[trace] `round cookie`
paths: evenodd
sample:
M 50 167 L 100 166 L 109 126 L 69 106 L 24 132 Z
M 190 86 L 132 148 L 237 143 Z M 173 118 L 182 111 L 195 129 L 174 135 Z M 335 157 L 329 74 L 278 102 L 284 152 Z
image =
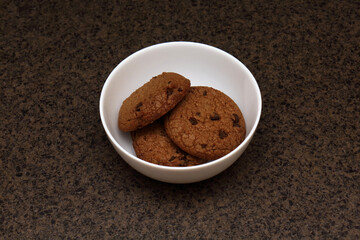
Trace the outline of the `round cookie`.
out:
M 206 161 L 192 156 L 186 153 L 177 147 L 171 140 L 167 135 L 163 125 L 162 119 L 160 119 L 151 124 L 131 133 L 133 141 L 133 146 L 137 156 L 142 159 L 149 162 L 161 165 L 170 166 L 191 166 L 201 164 L 206 162 Z
M 229 153 L 233 150 L 244 140 L 246 131 L 244 118 L 239 108 L 231 98 L 218 90 L 208 87 L 191 87 L 188 94 L 184 98 L 166 117 L 164 123 L 167 134 L 178 147 L 192 155 L 203 159 L 212 160 L 219 158 Z
M 118 126 L 120 130 L 127 132 L 136 130 L 149 124 L 161 117 L 174 107 L 186 94 L 190 87 L 190 81 L 177 73 L 165 72 L 155 77 L 131 94 L 123 103 L 119 111 L 118 120 Z

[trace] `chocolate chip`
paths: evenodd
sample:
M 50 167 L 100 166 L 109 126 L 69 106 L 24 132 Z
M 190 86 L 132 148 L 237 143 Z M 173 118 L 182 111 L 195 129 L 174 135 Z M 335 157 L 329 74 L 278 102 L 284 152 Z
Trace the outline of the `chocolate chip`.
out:
M 206 90 L 203 92 L 203 96 L 206 96 L 207 95 L 207 91 Z
M 228 135 L 228 133 L 223 130 L 219 130 L 219 137 L 222 139 L 226 138 Z
M 206 148 L 207 144 L 201 144 L 202 149 L 203 148 Z
M 140 111 L 140 107 L 144 104 L 141 102 L 139 102 L 136 106 L 136 111 Z
M 220 119 L 220 115 L 219 117 L 218 113 L 214 112 L 214 114 L 212 115 L 210 115 L 210 119 L 213 121 L 221 120 Z
M 167 88 L 167 97 L 168 97 L 173 94 L 173 90 L 175 89 L 172 88 Z
M 175 160 L 176 157 L 174 156 L 172 156 L 169 160 L 170 163 L 171 161 Z
M 168 81 L 168 84 L 171 84 L 171 81 Z
M 239 116 L 237 114 L 233 114 L 234 118 L 233 121 L 234 123 L 238 123 L 239 121 Z
M 197 125 L 198 123 L 198 122 L 195 118 L 191 117 L 192 118 L 189 118 L 190 123 L 193 125 Z
M 182 88 L 178 88 L 178 92 L 182 92 L 184 90 Z
M 200 112 L 196 112 L 196 115 L 199 116 L 200 116 Z
M 233 127 L 240 127 L 239 122 L 240 119 L 238 115 L 237 114 L 233 114 L 234 118 L 233 120 L 232 118 L 233 123 Z

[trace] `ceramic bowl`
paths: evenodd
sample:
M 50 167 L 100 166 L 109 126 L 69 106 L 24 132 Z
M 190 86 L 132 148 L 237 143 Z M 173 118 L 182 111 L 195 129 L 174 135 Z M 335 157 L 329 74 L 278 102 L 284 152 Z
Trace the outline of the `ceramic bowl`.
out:
M 220 173 L 234 163 L 246 149 L 254 134 L 260 119 L 262 104 L 260 90 L 254 77 L 248 69 L 237 59 L 231 55 L 217 48 L 205 44 L 190 42 L 167 42 L 147 47 L 134 53 L 118 64 L 108 77 L 103 87 L 100 98 L 100 115 L 102 123 L 109 140 L 122 159 L 139 172 L 151 178 L 168 183 L 189 183 L 196 182 L 210 178 Z M 120 131 L 117 126 L 118 112 L 123 101 L 134 91 L 155 76 L 163 72 L 176 72 L 189 79 L 192 86 L 210 86 L 223 92 L 232 98 L 242 111 L 246 124 L 246 138 L 238 147 L 228 154 L 218 159 L 201 165 L 188 167 L 170 167 L 153 164 L 137 158 L 133 148 L 130 134 Z

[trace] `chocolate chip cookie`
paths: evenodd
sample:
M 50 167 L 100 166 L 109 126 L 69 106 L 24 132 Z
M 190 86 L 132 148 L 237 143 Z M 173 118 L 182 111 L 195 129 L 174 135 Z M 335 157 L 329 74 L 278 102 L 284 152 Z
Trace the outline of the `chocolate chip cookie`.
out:
M 177 146 L 188 153 L 192 155 L 203 159 L 212 160 L 219 158 L 229 153 L 233 150 L 244 140 L 246 131 L 244 118 L 239 108 L 231 98 L 218 90 L 208 87 L 191 87 L 188 94 L 184 98 L 166 117 L 164 122 L 166 131 L 168 135 Z
M 167 135 L 163 125 L 162 119 L 160 119 L 151 124 L 131 133 L 133 141 L 133 146 L 137 156 L 142 159 L 149 162 L 161 165 L 170 166 L 191 166 L 201 164 L 207 161 L 192 156 L 186 153 L 177 147 L 170 139 Z
M 190 81 L 184 77 L 176 73 L 169 72 L 165 72 L 155 77 L 131 94 L 123 103 L 119 111 L 118 120 L 118 125 L 119 129 L 126 132 L 133 131 L 149 124 L 160 118 L 175 106 L 187 93 L 190 88 Z

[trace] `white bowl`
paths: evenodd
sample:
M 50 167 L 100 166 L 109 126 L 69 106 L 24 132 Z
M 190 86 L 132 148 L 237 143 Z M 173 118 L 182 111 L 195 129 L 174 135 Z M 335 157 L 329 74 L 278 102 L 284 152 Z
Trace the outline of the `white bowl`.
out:
M 125 59 L 114 69 L 108 77 L 103 87 L 100 98 L 100 117 L 106 133 L 111 143 L 120 156 L 132 167 L 144 175 L 157 180 L 170 183 L 191 183 L 207 179 L 220 173 L 236 161 L 248 146 L 256 130 L 261 114 L 262 103 L 260 91 L 256 81 L 251 73 L 239 60 L 227 53 L 217 48 L 200 43 L 186 42 L 169 42 L 148 47 L 136 52 Z M 189 79 L 192 86 L 209 86 L 217 89 L 228 95 L 238 104 L 245 118 L 247 134 L 245 140 L 234 150 L 225 156 L 218 159 L 201 165 L 188 167 L 170 167 L 153 164 L 137 158 L 133 148 L 130 134 L 120 131 L 117 126 L 118 112 L 123 101 L 134 91 L 155 76 L 163 72 L 176 72 Z

